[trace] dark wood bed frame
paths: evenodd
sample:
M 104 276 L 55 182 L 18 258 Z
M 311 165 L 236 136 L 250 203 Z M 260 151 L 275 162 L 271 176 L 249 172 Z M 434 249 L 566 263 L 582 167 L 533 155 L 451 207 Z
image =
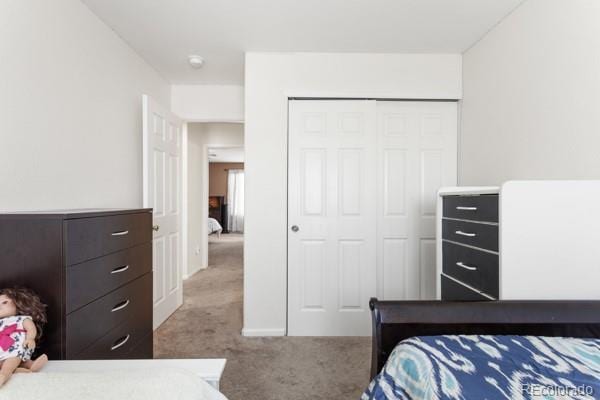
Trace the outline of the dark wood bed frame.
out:
M 380 371 L 394 348 L 400 341 L 412 337 L 451 334 L 525 335 L 578 337 L 587 338 L 600 338 L 600 301 L 495 301 L 473 302 L 421 301 L 382 301 L 372 298 L 369 302 L 372 313 L 373 325 L 371 379 Z

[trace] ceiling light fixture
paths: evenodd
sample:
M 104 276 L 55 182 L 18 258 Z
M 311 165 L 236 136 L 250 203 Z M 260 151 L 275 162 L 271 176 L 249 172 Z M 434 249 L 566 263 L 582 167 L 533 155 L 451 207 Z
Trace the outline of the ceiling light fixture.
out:
M 202 67 L 204 63 L 204 58 L 198 55 L 189 55 L 188 58 L 189 63 L 192 68 L 198 69 Z

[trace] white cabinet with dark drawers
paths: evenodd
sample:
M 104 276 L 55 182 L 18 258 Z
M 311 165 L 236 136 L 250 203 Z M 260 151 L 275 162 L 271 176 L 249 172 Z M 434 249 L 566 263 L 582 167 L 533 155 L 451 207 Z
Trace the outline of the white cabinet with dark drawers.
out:
M 500 187 L 462 187 L 444 188 L 439 191 L 437 213 L 437 297 L 443 300 L 457 301 L 541 299 L 600 299 L 600 225 L 600 181 L 508 181 Z
M 440 282 L 441 300 L 493 300 L 499 297 L 498 210 L 498 194 L 488 193 L 477 194 L 444 195 L 442 201 L 441 238 L 442 264 Z

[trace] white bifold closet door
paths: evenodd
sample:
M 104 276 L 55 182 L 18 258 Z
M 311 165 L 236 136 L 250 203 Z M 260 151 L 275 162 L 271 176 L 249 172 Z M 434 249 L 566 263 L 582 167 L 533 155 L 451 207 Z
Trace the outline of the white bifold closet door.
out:
M 378 167 L 377 178 L 378 183 L 377 198 L 377 266 L 378 298 L 386 300 L 432 300 L 436 298 L 436 209 L 437 191 L 444 186 L 455 186 L 457 182 L 457 102 L 423 102 L 382 101 L 377 104 L 378 121 L 377 128 Z
M 367 335 L 370 329 L 368 299 L 376 293 L 376 182 L 375 178 L 377 162 L 373 128 L 376 124 L 376 103 L 372 101 L 289 101 L 289 168 L 288 221 L 290 229 L 288 235 L 288 335 Z
M 288 336 L 358 336 L 371 334 L 369 298 L 377 295 L 380 299 L 426 299 L 435 297 L 435 217 L 436 193 L 440 186 L 456 185 L 456 156 L 457 109 L 455 102 L 423 102 L 352 100 L 295 100 L 289 103 L 288 239 Z

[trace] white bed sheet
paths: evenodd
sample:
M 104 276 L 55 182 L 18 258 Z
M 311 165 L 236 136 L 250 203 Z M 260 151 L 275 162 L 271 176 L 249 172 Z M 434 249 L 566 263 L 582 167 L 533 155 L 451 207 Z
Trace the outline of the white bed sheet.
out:
M 144 370 L 139 369 L 129 370 L 119 370 L 104 372 L 50 372 L 24 373 L 15 374 L 0 390 L 0 400 L 18 399 L 23 400 L 80 400 L 84 399 L 89 400 L 121 399 L 134 400 L 227 400 L 225 396 L 219 392 L 192 372 L 183 369 L 167 368 L 163 369 L 155 368 Z
M 218 221 L 216 219 L 208 217 L 208 229 L 209 235 L 213 233 L 221 233 L 222 231 L 222 227 Z

